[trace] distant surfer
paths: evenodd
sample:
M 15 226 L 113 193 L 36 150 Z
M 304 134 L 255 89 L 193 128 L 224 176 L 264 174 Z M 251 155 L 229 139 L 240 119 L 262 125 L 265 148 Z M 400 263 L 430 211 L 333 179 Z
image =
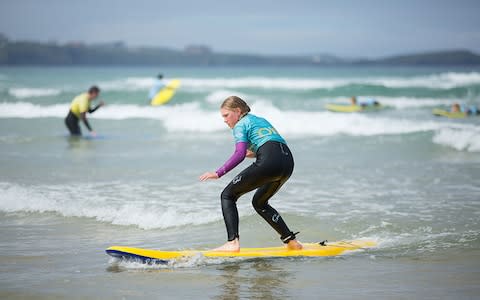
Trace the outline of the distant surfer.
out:
M 256 157 L 256 161 L 237 175 L 226 187 L 221 194 L 221 205 L 227 232 L 228 242 L 213 250 L 222 251 L 240 251 L 239 232 L 239 217 L 236 202 L 239 197 L 251 191 L 256 190 L 251 203 L 255 209 L 278 233 L 282 241 L 292 250 L 301 249 L 302 245 L 296 240 L 296 234 L 290 230 L 278 212 L 269 205 L 268 201 L 290 177 L 294 168 L 294 162 L 293 157 L 285 141 L 271 124 L 267 120 L 249 113 L 250 109 L 246 102 L 237 96 L 230 96 L 221 104 L 220 111 L 225 123 L 232 129 L 235 142 L 235 153 L 215 172 L 206 172 L 200 176 L 200 180 L 217 179 L 224 175 L 243 161 L 245 157 Z
M 463 113 L 466 115 L 475 115 L 480 114 L 480 111 L 476 106 L 472 105 L 469 106 L 461 105 L 458 103 L 453 103 L 450 110 L 451 113 Z
M 84 124 L 87 128 L 92 136 L 96 136 L 96 134 L 93 130 L 88 121 L 86 116 L 87 112 L 92 113 L 105 104 L 102 100 L 94 109 L 90 108 L 90 103 L 98 97 L 100 90 L 97 86 L 92 86 L 87 93 L 83 93 L 75 97 L 72 102 L 70 108 L 68 115 L 65 119 L 65 123 L 69 131 L 72 136 L 82 136 L 81 130 L 79 125 L 79 121 L 82 120 Z
M 166 86 L 166 84 L 163 78 L 163 74 L 158 74 L 156 79 L 155 79 L 154 83 L 149 92 L 148 98 L 150 102 L 154 97 L 155 97 L 158 92 Z
M 352 106 L 357 106 L 365 107 L 369 106 L 371 107 L 380 105 L 380 103 L 374 99 L 368 98 L 361 101 L 357 101 L 357 97 L 353 96 L 350 100 Z

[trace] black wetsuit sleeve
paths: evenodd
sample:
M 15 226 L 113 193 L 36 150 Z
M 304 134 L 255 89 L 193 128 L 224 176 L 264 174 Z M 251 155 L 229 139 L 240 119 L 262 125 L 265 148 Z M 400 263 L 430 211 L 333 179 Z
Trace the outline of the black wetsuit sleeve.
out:
M 99 103 L 97 106 L 92 109 L 93 108 L 89 108 L 88 112 L 91 113 L 95 112 L 98 108 L 100 108 L 101 105 Z
M 85 125 L 88 129 L 90 131 L 92 131 L 92 129 L 85 115 L 83 115 L 81 116 L 83 121 Z

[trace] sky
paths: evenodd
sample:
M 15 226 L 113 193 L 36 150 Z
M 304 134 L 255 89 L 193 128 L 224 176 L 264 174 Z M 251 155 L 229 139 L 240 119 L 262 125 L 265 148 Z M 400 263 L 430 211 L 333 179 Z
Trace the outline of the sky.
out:
M 60 43 L 71 41 L 83 41 L 87 43 L 98 43 L 122 40 L 130 46 L 153 46 L 183 49 L 186 45 L 197 44 L 210 46 L 215 52 L 283 55 L 328 54 L 346 58 L 380 58 L 394 55 L 453 49 L 466 49 L 480 54 L 480 0 L 374 0 L 288 1 L 246 0 L 238 1 L 184 0 L 166 1 L 156 0 L 0 0 L 0 32 L 12 40 L 56 41 Z

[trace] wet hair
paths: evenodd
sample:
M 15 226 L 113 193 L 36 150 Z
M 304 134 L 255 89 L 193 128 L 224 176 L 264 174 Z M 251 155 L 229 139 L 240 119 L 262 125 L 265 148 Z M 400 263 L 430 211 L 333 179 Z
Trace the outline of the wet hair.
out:
M 239 108 L 242 114 L 242 118 L 244 116 L 250 112 L 250 108 L 246 102 L 244 100 L 237 96 L 229 96 L 231 97 L 226 98 L 221 105 L 220 108 L 224 108 L 226 109 L 233 110 L 237 108 Z
M 158 79 L 162 79 L 163 78 L 163 74 L 158 74 L 157 77 Z
M 96 93 L 94 94 L 99 94 L 100 92 L 100 90 L 98 86 L 93 86 L 89 88 L 88 93 L 91 94 Z

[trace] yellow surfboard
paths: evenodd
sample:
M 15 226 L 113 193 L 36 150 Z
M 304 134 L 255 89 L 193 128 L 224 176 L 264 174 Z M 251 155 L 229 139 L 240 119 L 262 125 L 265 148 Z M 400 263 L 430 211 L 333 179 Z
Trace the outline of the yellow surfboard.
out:
M 162 105 L 170 101 L 174 95 L 176 91 L 176 90 L 180 85 L 180 80 L 176 79 L 174 79 L 169 82 L 164 88 L 159 91 L 151 101 L 151 105 L 156 106 L 158 105 Z
M 350 105 L 332 104 L 326 104 L 326 109 L 333 112 L 357 112 L 362 111 L 362 107 L 357 105 Z
M 348 105 L 342 104 L 334 104 L 330 103 L 325 105 L 325 108 L 330 111 L 335 112 L 340 112 L 349 113 L 367 111 L 374 111 L 379 110 L 384 108 L 382 105 L 370 106 L 350 105 L 349 103 Z
M 451 112 L 446 110 L 435 108 L 432 113 L 436 116 L 441 116 L 451 118 L 465 118 L 466 116 L 466 114 L 462 112 Z
M 125 259 L 131 259 L 138 260 L 145 262 L 166 263 L 170 260 L 179 258 L 192 256 L 200 254 L 206 257 L 241 257 L 245 258 L 266 257 L 306 257 L 329 256 L 337 256 L 349 251 L 376 247 L 376 242 L 372 240 L 352 240 L 348 241 L 313 243 L 303 243 L 304 248 L 300 250 L 289 250 L 285 247 L 249 248 L 243 248 L 238 252 L 226 252 L 207 250 L 164 251 L 120 246 L 113 246 L 106 249 L 106 253 L 110 256 Z

